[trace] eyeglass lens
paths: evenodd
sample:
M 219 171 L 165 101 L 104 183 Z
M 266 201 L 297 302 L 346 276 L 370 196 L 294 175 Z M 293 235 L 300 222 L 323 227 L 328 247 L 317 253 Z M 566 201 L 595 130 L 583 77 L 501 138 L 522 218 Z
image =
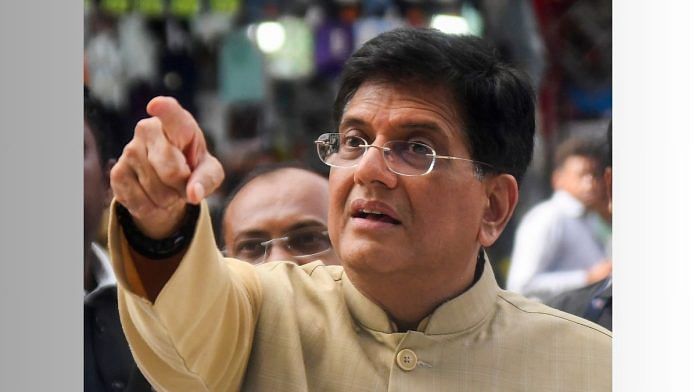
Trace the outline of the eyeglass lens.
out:
M 320 253 L 329 249 L 331 245 L 328 234 L 323 227 L 300 229 L 290 232 L 284 237 L 272 239 L 260 238 L 250 238 L 244 239 L 235 244 L 234 249 L 233 257 L 248 261 L 259 261 L 263 259 L 266 253 L 270 252 L 270 247 L 275 246 L 284 246 L 288 252 L 294 256 L 302 256 Z M 280 242 L 275 245 L 274 242 Z
M 388 141 L 381 149 L 388 167 L 395 172 L 408 175 L 416 175 L 426 173 L 430 168 L 434 159 L 435 151 L 427 145 L 415 142 L 399 141 Z M 369 147 L 368 142 L 359 137 L 334 133 L 320 135 L 317 144 L 317 151 L 321 160 L 331 166 L 344 167 L 351 167 L 356 165 Z
M 386 142 L 384 146 L 390 150 L 384 150 L 384 156 L 388 164 L 394 170 L 400 173 L 407 174 L 419 174 L 427 171 L 432 163 L 434 152 L 430 147 L 416 142 L 394 141 Z

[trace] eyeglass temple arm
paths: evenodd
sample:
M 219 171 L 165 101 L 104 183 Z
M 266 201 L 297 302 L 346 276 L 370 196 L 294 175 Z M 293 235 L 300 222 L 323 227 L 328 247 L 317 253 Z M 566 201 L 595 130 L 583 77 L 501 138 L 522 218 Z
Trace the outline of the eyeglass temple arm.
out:
M 274 242 L 279 242 L 277 241 L 286 242 L 289 240 L 290 236 L 288 236 L 290 235 L 286 236 L 275 238 L 270 239 L 266 241 L 260 242 L 259 244 L 265 247 L 266 247 Z M 324 235 L 328 235 L 328 230 L 324 230 L 320 232 Z
M 283 237 L 274 238 L 263 242 L 258 243 L 262 246 L 266 247 L 271 244 L 275 242 L 281 241 L 284 242 L 288 241 L 289 237 L 287 236 Z
M 330 247 L 328 248 L 323 250 L 316 253 L 304 255 L 294 255 L 291 257 L 303 260 L 304 259 L 315 257 L 322 254 L 329 252 L 331 249 L 332 251 L 332 247 Z
M 470 162 L 479 163 L 479 162 L 469 159 L 457 157 L 449 156 L 445 156 L 433 154 L 426 154 L 427 156 L 438 159 L 458 160 L 461 160 Z
M 426 154 L 429 156 L 438 159 L 456 160 L 460 160 L 469 162 L 489 167 L 494 169 L 495 167 L 494 166 L 487 163 L 469 159 L 465 158 L 449 156 L 445 156 L 433 154 Z

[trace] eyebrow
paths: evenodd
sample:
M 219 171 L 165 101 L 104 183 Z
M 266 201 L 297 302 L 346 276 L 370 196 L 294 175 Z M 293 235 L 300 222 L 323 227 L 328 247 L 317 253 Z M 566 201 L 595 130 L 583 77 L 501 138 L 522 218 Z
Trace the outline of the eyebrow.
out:
M 317 220 L 305 220 L 294 224 L 287 229 L 286 232 L 288 232 L 304 228 L 315 227 L 319 227 L 326 228 L 325 224 Z
M 434 132 L 439 133 L 443 132 L 440 126 L 438 126 L 435 122 L 429 121 L 412 121 L 396 125 L 398 129 L 409 130 L 416 130 Z M 359 118 L 354 117 L 350 117 L 340 122 L 339 126 L 340 128 L 353 127 L 360 127 L 362 128 L 369 127 L 369 124 L 365 121 Z
M 358 118 L 352 117 L 347 118 L 347 120 L 344 116 L 344 118 L 339 124 L 339 128 L 352 127 L 364 127 L 368 125 L 367 122 L 364 121 Z
M 436 123 L 430 122 L 412 122 L 399 125 L 399 128 L 407 129 L 420 130 L 424 130 L 434 132 L 442 132 L 442 129 Z
M 247 230 L 249 231 L 244 231 L 237 234 L 235 238 L 235 240 L 242 238 L 257 238 L 262 239 L 269 238 L 270 236 L 267 231 L 257 230 Z

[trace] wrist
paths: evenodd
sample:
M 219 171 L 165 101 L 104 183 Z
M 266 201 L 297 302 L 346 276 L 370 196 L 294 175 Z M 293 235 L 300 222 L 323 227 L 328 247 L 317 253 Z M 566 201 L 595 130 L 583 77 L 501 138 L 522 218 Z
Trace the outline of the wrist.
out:
M 168 229 L 169 234 L 162 238 L 160 236 L 154 238 L 141 230 L 128 210 L 118 202 L 116 205 L 116 216 L 123 230 L 124 235 L 128 243 L 133 250 L 146 258 L 156 260 L 164 259 L 172 256 L 187 248 L 192 240 L 198 218 L 200 214 L 200 205 L 187 204 L 183 210 L 181 219 L 175 220 L 179 223 L 179 227 L 174 230 Z
M 185 200 L 181 200 L 174 205 L 164 209 L 157 209 L 144 214 L 131 214 L 131 217 L 138 230 L 148 237 L 157 240 L 169 237 L 181 228 L 188 210 L 187 204 Z

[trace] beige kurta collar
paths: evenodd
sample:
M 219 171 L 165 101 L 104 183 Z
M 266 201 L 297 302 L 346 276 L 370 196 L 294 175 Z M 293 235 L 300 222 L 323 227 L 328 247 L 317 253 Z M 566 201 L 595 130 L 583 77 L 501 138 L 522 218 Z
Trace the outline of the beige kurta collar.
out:
M 479 280 L 465 292 L 454 298 L 442 304 L 430 315 L 420 322 L 418 330 L 428 335 L 452 334 L 465 331 L 474 327 L 482 322 L 488 315 L 492 314 L 496 297 L 499 289 L 487 256 L 484 263 L 484 269 Z M 344 272 L 343 276 L 344 294 L 347 305 L 356 322 L 365 328 L 384 333 L 392 333 L 397 330 L 385 312 L 377 305 L 364 296 L 352 283 Z
M 386 313 L 377 305 L 370 300 L 359 291 L 355 287 L 349 279 L 345 271 L 342 277 L 344 297 L 349 310 L 355 321 L 363 327 L 371 330 L 386 333 L 392 333 L 395 329 Z

